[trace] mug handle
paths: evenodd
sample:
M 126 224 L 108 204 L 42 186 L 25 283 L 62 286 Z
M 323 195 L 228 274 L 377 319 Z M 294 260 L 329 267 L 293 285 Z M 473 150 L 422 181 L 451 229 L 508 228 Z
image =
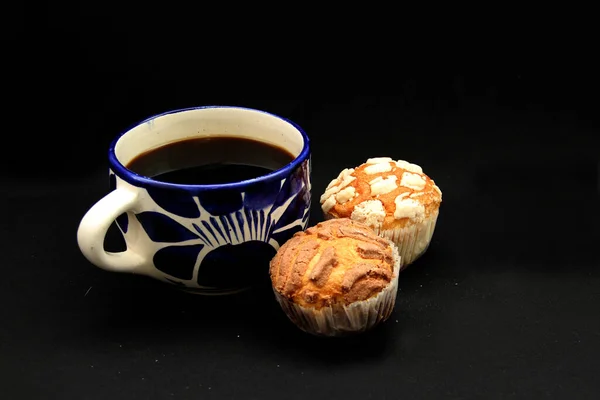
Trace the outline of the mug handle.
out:
M 77 234 L 77 239 L 81 252 L 92 264 L 109 271 L 120 272 L 141 273 L 146 263 L 146 259 L 139 254 L 129 249 L 122 252 L 108 252 L 104 250 L 104 239 L 109 228 L 117 217 L 131 208 L 137 202 L 138 192 L 124 188 L 117 188 L 108 194 L 91 207 L 81 220 Z

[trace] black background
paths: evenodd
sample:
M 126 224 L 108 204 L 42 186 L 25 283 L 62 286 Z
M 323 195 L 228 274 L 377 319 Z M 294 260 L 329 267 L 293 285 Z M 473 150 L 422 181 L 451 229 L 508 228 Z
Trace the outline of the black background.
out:
M 315 31 L 315 19 L 295 21 L 287 11 L 256 23 L 239 8 L 218 15 L 206 10 L 143 7 L 126 10 L 120 4 L 88 4 L 30 9 L 18 5 L 6 11 L 2 32 L 2 205 L 0 301 L 0 397 L 8 399 L 321 398 L 597 398 L 600 393 L 600 274 L 599 239 L 600 153 L 597 111 L 598 78 L 582 39 L 556 41 L 544 32 L 516 41 L 484 39 L 473 34 L 464 53 L 447 36 L 447 30 L 424 29 L 407 36 L 384 22 L 374 31 L 357 22 L 327 32 Z M 320 221 L 318 198 L 327 184 L 342 168 L 358 165 L 369 157 L 389 156 L 417 163 L 442 187 L 444 201 L 433 242 L 426 255 L 401 275 L 397 307 L 390 320 L 369 334 L 349 339 L 318 339 L 302 333 L 287 321 L 267 289 L 224 298 L 207 298 L 184 294 L 146 278 L 105 272 L 89 264 L 79 252 L 74 235 L 81 216 L 108 190 L 106 152 L 111 138 L 144 118 L 167 110 L 205 104 L 227 104 L 259 108 L 294 120 L 308 132 L 313 146 L 313 201 L 311 223 Z M 232 30 L 242 20 L 249 29 Z

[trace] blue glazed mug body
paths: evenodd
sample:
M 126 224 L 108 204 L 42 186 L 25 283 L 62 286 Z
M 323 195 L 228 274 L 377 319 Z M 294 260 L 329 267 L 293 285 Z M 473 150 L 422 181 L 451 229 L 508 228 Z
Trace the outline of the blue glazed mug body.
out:
M 109 149 L 109 175 L 111 192 L 91 207 L 81 221 L 77 236 L 81 252 L 91 263 L 105 270 L 143 274 L 197 293 L 210 294 L 225 294 L 245 289 L 265 278 L 268 273 L 268 264 L 278 248 L 295 233 L 307 227 L 311 197 L 309 140 L 301 128 L 292 122 L 269 113 L 240 107 L 211 106 L 168 112 L 144 121 L 115 139 Z M 187 185 L 162 182 L 135 173 L 124 166 L 139 155 L 168 143 L 203 136 L 220 136 L 250 138 L 281 147 L 296 157 L 291 163 L 271 173 L 254 179 L 226 184 L 204 185 Z M 119 253 L 106 252 L 103 247 L 104 238 L 109 227 L 115 219 L 125 239 L 127 250 Z

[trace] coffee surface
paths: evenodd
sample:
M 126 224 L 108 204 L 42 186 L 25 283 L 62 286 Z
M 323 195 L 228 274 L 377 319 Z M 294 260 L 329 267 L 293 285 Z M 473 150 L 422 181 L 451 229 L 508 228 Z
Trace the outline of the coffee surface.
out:
M 235 137 L 208 137 L 192 138 L 167 144 L 141 154 L 125 166 L 138 174 L 149 177 L 159 181 L 178 184 L 191 184 L 198 185 L 231 183 L 263 176 L 288 164 L 295 158 L 290 152 L 278 146 L 251 139 Z

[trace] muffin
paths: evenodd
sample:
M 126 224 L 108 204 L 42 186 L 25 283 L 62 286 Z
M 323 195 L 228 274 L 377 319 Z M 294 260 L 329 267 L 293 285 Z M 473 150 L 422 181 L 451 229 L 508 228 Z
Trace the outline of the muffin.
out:
M 364 223 L 381 236 L 392 240 L 397 246 L 402 261 L 401 269 L 411 264 L 427 250 L 433 235 L 442 199 L 441 191 L 434 181 L 424 174 L 420 166 L 401 160 L 395 161 L 388 157 L 369 158 L 364 164 L 355 168 L 343 170 L 327 187 L 320 200 L 325 219 L 340 218 L 347 218 Z
M 375 232 L 363 224 L 346 218 L 340 218 L 319 223 L 303 232 L 298 232 L 280 248 L 270 263 L 270 275 L 276 299 L 290 320 L 305 332 L 321 336 L 341 336 L 363 332 L 388 319 L 394 307 L 396 298 L 400 260 L 396 247 L 392 242 L 375 234 Z

